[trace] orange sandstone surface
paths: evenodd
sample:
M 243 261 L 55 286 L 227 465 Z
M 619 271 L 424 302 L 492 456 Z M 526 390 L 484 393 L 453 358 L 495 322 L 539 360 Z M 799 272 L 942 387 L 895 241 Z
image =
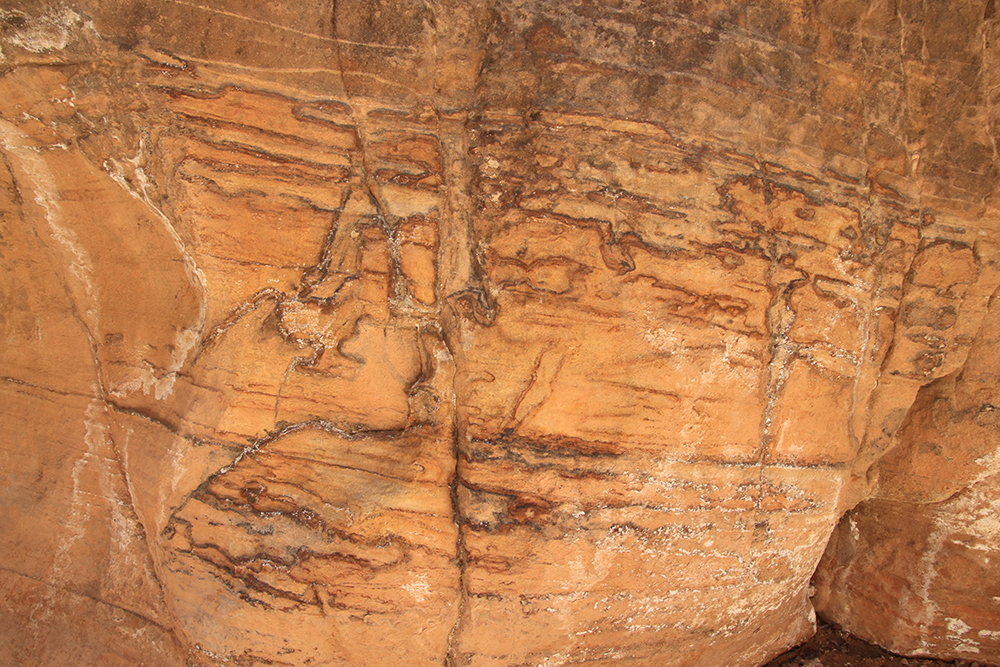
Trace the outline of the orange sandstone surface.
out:
M 1000 20 L 995 0 L 916 1 L 351 0 L 255 3 L 238 0 L 17 0 L 0 9 L 0 660 L 2 665 L 539 667 L 543 666 L 756 667 L 812 635 L 817 615 L 900 654 L 1000 662 Z

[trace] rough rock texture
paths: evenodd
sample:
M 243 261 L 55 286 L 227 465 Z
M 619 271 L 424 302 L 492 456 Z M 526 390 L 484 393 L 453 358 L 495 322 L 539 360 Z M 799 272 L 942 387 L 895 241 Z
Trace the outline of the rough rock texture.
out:
M 879 493 L 847 514 L 832 539 L 816 577 L 818 609 L 855 632 L 893 650 L 908 653 L 996 661 L 1000 653 L 1000 479 L 998 416 L 1000 397 L 1000 300 L 995 298 L 962 370 L 942 377 L 923 387 L 896 437 L 898 442 L 875 467 L 880 479 Z
M 958 659 L 954 660 L 942 660 L 931 658 L 906 657 L 893 654 L 877 646 L 864 641 L 843 631 L 832 627 L 823 621 L 818 621 L 816 634 L 806 642 L 767 663 L 767 667 L 982 667 L 982 663 Z
M 835 622 L 899 652 L 1000 660 L 997 439 L 1000 256 L 998 31 L 995 2 L 677 2 L 378 0 L 290 3 L 83 0 L 73 5 L 23 1 L 0 11 L 0 244 L 2 465 L 0 662 L 13 665 L 692 665 L 757 666 L 813 633 L 812 578 L 816 571 L 817 608 Z

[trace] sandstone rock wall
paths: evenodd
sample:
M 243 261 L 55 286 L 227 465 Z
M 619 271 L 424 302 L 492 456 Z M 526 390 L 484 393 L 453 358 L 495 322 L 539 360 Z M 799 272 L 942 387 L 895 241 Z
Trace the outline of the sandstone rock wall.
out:
M 922 3 L 360 2 L 286 4 L 91 1 L 68 5 L 23 1 L 0 11 L 0 119 L 3 474 L 0 656 L 6 664 L 295 665 L 758 665 L 812 633 L 816 609 L 854 632 L 901 652 L 1000 660 L 997 578 L 997 291 L 999 284 L 997 13 L 992 2 Z

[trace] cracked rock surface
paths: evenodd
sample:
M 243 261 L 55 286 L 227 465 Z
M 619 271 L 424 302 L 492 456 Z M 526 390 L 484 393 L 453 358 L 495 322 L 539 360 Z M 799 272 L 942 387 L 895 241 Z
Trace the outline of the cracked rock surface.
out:
M 12 665 L 332 665 L 756 667 L 813 634 L 817 614 L 863 638 L 904 655 L 1000 662 L 1000 300 L 1000 20 L 994 0 L 758 1 L 737 2 L 361 0 L 322 2 L 18 0 L 0 12 L 0 472 L 0 662 Z

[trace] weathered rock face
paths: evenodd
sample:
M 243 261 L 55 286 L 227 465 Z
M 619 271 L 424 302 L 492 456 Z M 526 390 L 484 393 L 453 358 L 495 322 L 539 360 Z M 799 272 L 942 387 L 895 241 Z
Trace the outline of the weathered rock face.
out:
M 997 20 L 993 3 L 803 3 L 743 4 L 352 2 L 271 5 L 166 1 L 50 5 L 26 2 L 2 12 L 0 102 L 3 375 L 2 656 L 5 664 L 308 665 L 758 665 L 813 631 L 812 574 L 821 614 L 897 651 L 1000 660 L 997 560 L 997 341 L 1000 223 L 997 201 Z
M 879 493 L 850 512 L 834 534 L 817 575 L 817 608 L 854 631 L 894 650 L 926 655 L 993 660 L 1000 654 L 1000 599 L 998 554 L 1000 493 L 997 452 L 1000 440 L 997 427 L 998 375 L 1000 368 L 1000 339 L 997 334 L 1000 302 L 995 298 L 961 372 L 939 378 L 922 388 L 897 438 L 898 442 L 876 466 L 880 479 Z

